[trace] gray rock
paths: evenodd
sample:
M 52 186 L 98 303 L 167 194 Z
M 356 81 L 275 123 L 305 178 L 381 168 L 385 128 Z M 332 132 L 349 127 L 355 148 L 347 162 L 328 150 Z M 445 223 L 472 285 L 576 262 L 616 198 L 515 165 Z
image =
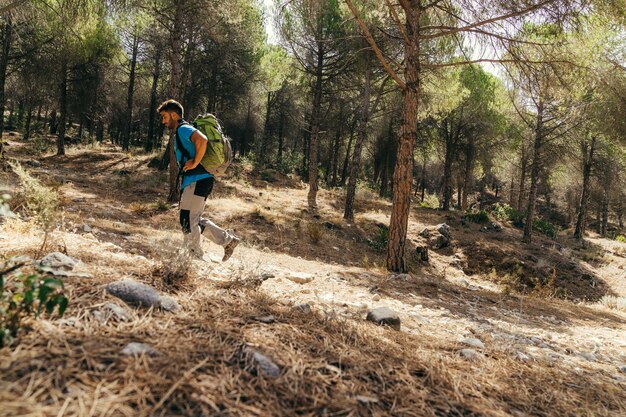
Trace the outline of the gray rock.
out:
M 401 322 L 399 316 L 391 309 L 387 307 L 379 307 L 368 312 L 366 319 L 377 324 L 382 325 L 387 325 L 399 331 L 401 327 Z
M 621 372 L 626 374 L 626 365 L 619 365 L 618 368 L 620 371 Z
M 249 346 L 247 346 L 243 349 L 248 361 L 252 362 L 255 366 L 258 373 L 271 378 L 275 378 L 279 377 L 281 372 L 280 367 L 276 364 L 267 356 L 261 353 L 255 349 Z
M 446 223 L 444 223 L 436 226 L 437 231 L 442 235 L 444 236 L 449 240 L 451 239 L 450 228 Z
M 87 233 L 88 233 L 92 232 L 92 228 L 88 225 L 87 224 L 83 225 L 83 231 Z
M 587 352 L 581 352 L 580 355 L 583 358 L 587 360 L 592 362 L 596 362 L 597 360 L 597 358 L 595 354 Z
M 270 324 L 275 322 L 275 317 L 272 315 L 266 315 L 264 316 L 256 316 L 252 318 L 256 321 L 262 322 L 260 323 Z
M 465 338 L 462 342 L 463 344 L 477 348 L 482 349 L 486 348 L 485 347 L 484 343 L 478 339 L 476 338 Z
M 59 252 L 52 252 L 40 260 L 40 264 L 45 267 L 48 267 L 54 270 L 69 271 L 73 270 L 75 266 L 77 266 L 80 261 L 76 259 Z
M 503 230 L 502 225 L 497 222 L 492 222 L 491 224 L 491 228 L 495 231 L 497 232 L 501 232 Z
M 302 303 L 304 304 L 301 304 L 294 306 L 294 309 L 307 314 L 311 313 L 312 309 L 311 305 L 307 303 Z
M 135 342 L 131 342 L 126 345 L 119 353 L 126 356 L 134 356 L 144 354 L 152 356 L 160 354 L 160 352 L 149 345 Z
M 181 307 L 178 303 L 173 297 L 167 296 L 161 296 L 160 306 L 165 310 L 171 312 L 175 312 L 180 311 Z
M 147 285 L 139 283 L 130 279 L 126 279 L 111 283 L 106 287 L 107 291 L 112 295 L 131 305 L 139 305 L 145 307 L 161 307 L 161 295 L 153 288 Z
M 526 354 L 522 352 L 518 351 L 514 354 L 514 358 L 515 358 L 521 361 L 529 361 L 531 358 Z
M 395 280 L 408 281 L 411 277 L 411 275 L 406 273 L 402 273 L 404 274 L 391 274 L 389 277 L 390 279 Z
M 427 238 L 430 236 L 430 230 L 428 228 L 424 228 L 420 233 L 419 235 L 422 237 Z
M 293 282 L 300 284 L 305 284 L 310 282 L 314 280 L 315 277 L 313 275 L 300 273 L 290 273 L 292 274 L 286 276 L 286 278 Z
M 473 349 L 463 349 L 459 351 L 459 354 L 464 358 L 471 361 L 480 360 L 484 358 L 484 357 L 485 356 L 478 352 Z
M 435 233 L 429 240 L 429 246 L 433 249 L 439 249 L 447 247 L 450 245 L 450 239 L 444 235 L 440 233 Z
M 132 318 L 130 314 L 125 308 L 114 303 L 106 303 L 101 309 L 93 312 L 94 317 L 100 321 L 105 321 L 111 318 L 120 321 L 128 321 Z

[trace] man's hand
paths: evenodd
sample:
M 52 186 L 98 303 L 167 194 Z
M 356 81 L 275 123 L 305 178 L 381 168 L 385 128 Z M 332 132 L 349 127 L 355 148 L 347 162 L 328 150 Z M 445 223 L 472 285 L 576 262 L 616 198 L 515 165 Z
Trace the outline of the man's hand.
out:
M 196 162 L 195 164 L 193 160 L 189 160 L 184 164 L 183 169 L 183 171 L 186 172 L 186 171 L 194 169 L 198 165 Z

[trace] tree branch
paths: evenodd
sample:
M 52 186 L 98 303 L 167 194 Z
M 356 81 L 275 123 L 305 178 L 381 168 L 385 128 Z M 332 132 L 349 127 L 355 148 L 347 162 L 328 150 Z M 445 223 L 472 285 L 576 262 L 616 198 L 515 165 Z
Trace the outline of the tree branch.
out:
M 389 65 L 383 56 L 379 48 L 371 34 L 369 30 L 361 18 L 359 17 L 358 12 L 355 7 L 351 0 L 345 0 L 350 10 L 361 29 L 368 42 L 374 51 L 377 57 L 387 72 L 394 81 L 403 89 L 406 87 L 406 83 L 401 79 Z

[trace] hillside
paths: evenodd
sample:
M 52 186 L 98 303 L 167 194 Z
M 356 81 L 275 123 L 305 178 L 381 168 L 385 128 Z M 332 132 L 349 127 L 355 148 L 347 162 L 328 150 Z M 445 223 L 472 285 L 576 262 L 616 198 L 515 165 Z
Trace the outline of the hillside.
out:
M 342 219 L 343 190 L 319 190 L 319 211 L 313 216 L 306 208 L 306 184 L 272 170 L 258 172 L 245 165 L 236 165 L 230 177 L 218 183 L 204 213 L 217 223 L 234 230 L 244 240 L 230 260 L 221 264 L 222 249 L 204 240 L 205 260 L 192 260 L 178 254 L 181 238 L 177 209 L 162 202 L 167 193 L 167 175 L 147 167 L 150 156 L 125 154 L 108 147 L 72 147 L 67 156 L 32 158 L 30 145 L 12 136 L 5 151 L 61 196 L 63 214 L 43 253 L 38 253 L 43 233 L 29 221 L 6 219 L 0 226 L 0 264 L 19 256 L 39 259 L 50 252 L 60 252 L 81 262 L 63 278 L 71 302 L 64 316 L 29 321 L 16 345 L 0 350 L 0 416 L 186 416 L 203 415 L 238 416 L 266 415 L 381 416 L 626 416 L 626 308 L 612 308 L 610 300 L 626 296 L 626 244 L 591 235 L 584 247 L 563 235 L 556 243 L 540 235 L 529 245 L 521 244 L 521 230 L 504 221 L 501 230 L 464 220 L 460 214 L 412 206 L 409 229 L 411 253 L 425 242 L 421 231 L 445 223 L 450 227 L 451 246 L 430 250 L 428 263 L 412 255 L 410 274 L 388 274 L 384 268 L 385 225 L 389 222 L 390 203 L 363 191 L 357 196 L 357 220 L 351 225 Z M 126 278 L 151 286 L 180 305 L 172 310 L 129 306 L 106 291 L 109 284 Z M 401 320 L 400 330 L 366 321 L 368 310 L 389 306 Z M 0 177 L 19 207 L 20 198 L 17 177 L 7 170 Z M 128 354 L 128 343 L 142 343 L 152 348 L 141 354 Z

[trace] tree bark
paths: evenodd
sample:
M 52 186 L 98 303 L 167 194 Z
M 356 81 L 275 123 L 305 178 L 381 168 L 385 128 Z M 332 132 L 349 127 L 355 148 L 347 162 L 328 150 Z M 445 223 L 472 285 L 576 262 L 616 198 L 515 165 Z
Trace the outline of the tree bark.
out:
M 157 94 L 158 82 L 160 75 L 160 68 L 161 50 L 157 46 L 155 53 L 153 73 L 151 90 L 149 114 L 148 135 L 146 142 L 146 151 L 150 151 L 156 147 L 156 140 L 155 127 L 156 115 L 155 115 L 157 104 Z
M 468 207 L 468 195 L 470 191 L 470 185 L 472 180 L 474 159 L 475 155 L 475 140 L 471 133 L 468 139 L 468 143 L 466 156 L 465 173 L 463 184 L 462 197 L 461 201 L 460 206 L 461 211 L 466 211 Z
M 130 139 L 132 127 L 133 113 L 133 103 L 134 93 L 135 75 L 138 51 L 139 47 L 139 39 L 136 30 L 133 34 L 132 53 L 127 97 L 126 117 L 122 148 L 127 151 L 129 148 Z
M 174 16 L 172 29 L 169 38 L 169 53 L 171 70 L 170 79 L 170 98 L 180 100 L 181 84 L 183 67 L 182 63 L 183 59 L 183 45 L 184 33 L 183 29 L 184 17 L 184 12 L 182 7 L 176 7 Z M 169 190 L 168 201 L 173 202 L 178 201 L 180 191 L 177 187 L 177 180 L 179 169 L 176 159 L 173 143 L 174 143 L 175 129 L 170 132 L 168 145 L 170 162 L 169 163 Z
M 346 183 L 346 179 L 348 174 L 348 169 L 351 153 L 352 144 L 354 139 L 354 135 L 358 119 L 355 115 L 351 124 L 350 129 L 350 133 L 348 143 L 346 148 L 346 152 L 342 168 L 341 181 L 342 186 Z
M 323 88 L 323 74 L 325 51 L 325 47 L 322 41 L 318 39 L 317 44 L 317 56 L 313 103 L 311 122 L 311 135 L 309 145 L 308 171 L 309 181 L 309 190 L 307 198 L 309 208 L 313 209 L 317 208 L 316 200 L 318 188 L 317 168 L 318 162 L 318 147 L 320 124 L 321 105 Z M 318 22 L 318 34 L 321 34 L 321 19 Z
M 521 150 L 521 168 L 519 189 L 516 209 L 521 210 L 524 204 L 524 199 L 525 185 L 526 175 L 528 160 L 528 156 L 526 153 L 526 148 L 524 143 L 522 143 Z
M 407 10 L 406 23 L 406 29 L 411 43 L 405 45 L 405 87 L 402 92 L 403 98 L 403 109 L 396 163 L 393 181 L 393 200 L 389 231 L 389 238 L 387 248 L 387 269 L 396 272 L 406 272 L 407 268 L 405 259 L 406 241 L 410 204 L 412 177 L 413 152 L 417 136 L 418 105 L 421 91 L 420 78 L 420 50 L 418 41 L 420 16 L 418 5 L 411 2 L 411 8 Z
M 58 124 L 57 149 L 57 155 L 65 155 L 65 145 L 64 141 L 65 137 L 67 113 L 67 59 L 64 54 L 62 54 L 61 63 L 61 79 L 59 85 L 59 102 L 60 112 Z
M 527 243 L 531 243 L 534 218 L 538 185 L 539 178 L 541 170 L 541 154 L 543 143 L 543 118 L 544 106 L 543 101 L 540 100 L 538 104 L 537 113 L 537 122 L 535 131 L 534 148 L 533 158 L 531 170 L 531 182 L 526 215 L 524 228 L 523 241 Z
M 586 140 L 581 144 L 583 157 L 583 184 L 577 219 L 574 235 L 575 239 L 582 239 L 584 236 L 587 207 L 589 195 L 589 186 L 596 138 L 593 136 L 591 142 L 588 152 Z
M 23 138 L 24 140 L 28 140 L 30 138 L 31 126 L 33 107 L 32 102 L 29 100 L 27 107 L 27 111 Z
M 9 60 L 9 55 L 12 37 L 12 25 L 11 16 L 7 15 L 5 19 L 2 54 L 0 58 L 0 159 L 3 159 L 3 140 L 2 140 L 4 128 L 4 112 L 6 103 L 5 90 L 5 84 Z
M 354 219 L 354 201 L 358 176 L 360 170 L 362 153 L 363 146 L 367 137 L 367 126 L 369 119 L 370 91 L 371 77 L 371 61 L 369 56 L 365 56 L 365 75 L 363 88 L 361 92 L 361 108 L 359 120 L 357 137 L 350 166 L 350 175 L 348 180 L 348 184 L 344 212 L 344 218 L 350 221 Z

